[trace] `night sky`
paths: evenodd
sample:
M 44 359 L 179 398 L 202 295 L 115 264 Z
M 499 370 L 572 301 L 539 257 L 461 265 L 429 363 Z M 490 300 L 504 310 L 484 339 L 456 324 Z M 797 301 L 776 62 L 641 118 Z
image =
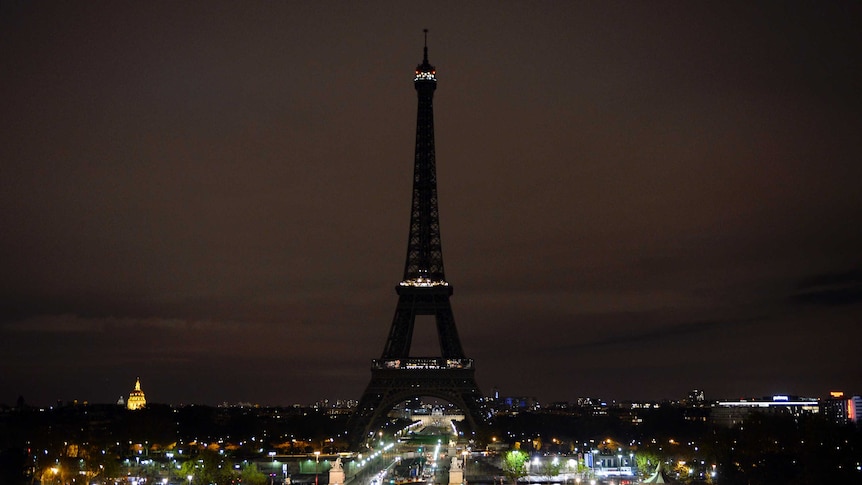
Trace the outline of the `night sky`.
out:
M 370 378 L 370 360 L 380 357 L 393 315 L 407 246 L 416 115 L 413 69 L 422 59 L 422 28 L 429 28 L 429 58 L 439 75 L 434 107 L 443 253 L 458 330 L 482 392 L 534 396 L 545 402 L 593 396 L 616 400 L 681 398 L 692 388 L 704 389 L 708 399 L 776 395 L 825 396 L 829 390 L 862 393 L 862 73 L 862 8 L 858 2 L 467 2 L 10 2 L 0 6 L 0 403 L 50 404 L 59 399 L 113 402 L 130 392 L 138 375 L 150 402 L 215 404 L 244 401 L 280 406 L 325 398 L 358 399 Z M 439 354 L 430 326 L 421 319 L 413 355 Z

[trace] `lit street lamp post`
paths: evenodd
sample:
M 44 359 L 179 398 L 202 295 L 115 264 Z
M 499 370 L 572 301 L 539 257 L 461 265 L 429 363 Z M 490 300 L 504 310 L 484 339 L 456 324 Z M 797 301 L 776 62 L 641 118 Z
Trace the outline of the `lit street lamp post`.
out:
M 467 482 L 467 458 L 469 454 L 467 450 L 462 451 L 463 459 L 463 483 L 466 484 Z
M 167 483 L 170 483 L 171 474 L 172 474 L 173 459 L 174 455 L 172 452 L 169 452 L 164 455 L 168 458 L 167 470 L 168 474 L 167 481 Z
M 319 469 L 319 459 L 320 451 L 314 451 L 315 458 L 316 462 L 315 471 L 315 485 L 318 485 Z

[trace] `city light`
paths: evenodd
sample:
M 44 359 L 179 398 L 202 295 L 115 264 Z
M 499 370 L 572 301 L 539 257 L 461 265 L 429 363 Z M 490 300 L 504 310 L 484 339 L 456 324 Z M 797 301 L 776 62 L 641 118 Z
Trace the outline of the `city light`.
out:
M 401 286 L 420 287 L 430 287 L 445 286 L 449 286 L 449 283 L 443 280 L 432 280 L 426 277 L 419 277 L 411 279 L 402 281 L 398 284 Z
M 416 70 L 414 81 L 427 80 L 436 80 L 436 79 L 435 75 L 436 71 L 424 72 L 426 71 L 420 71 Z

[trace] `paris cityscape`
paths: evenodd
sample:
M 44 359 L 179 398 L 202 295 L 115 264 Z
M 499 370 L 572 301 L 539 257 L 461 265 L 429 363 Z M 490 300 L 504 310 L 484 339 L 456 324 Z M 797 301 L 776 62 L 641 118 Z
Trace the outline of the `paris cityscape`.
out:
M 21 1 L 0 6 L 0 61 L 11 67 L 2 82 L 2 244 L 0 332 L 0 484 L 61 485 L 367 485 L 772 484 L 862 483 L 862 376 L 855 361 L 862 311 L 860 156 L 859 31 L 862 11 L 849 4 L 545 4 L 529 2 L 450 4 L 438 9 L 392 2 L 339 6 L 294 2 L 244 4 L 216 1 L 203 8 L 197 5 L 36 5 Z
M 354 447 L 346 432 L 358 404 L 356 400 L 330 400 L 279 407 L 264 407 L 251 403 L 224 403 L 218 406 L 157 404 L 149 401 L 139 378 L 131 392 L 114 403 L 60 402 L 40 408 L 21 401 L 0 411 L 4 450 L 2 483 L 161 484 L 293 484 L 516 483 L 687 483 L 857 483 L 862 472 L 858 410 L 862 398 L 834 391 L 824 398 L 784 396 L 734 400 L 711 400 L 703 390 L 692 390 L 678 399 L 648 402 L 609 402 L 594 398 L 580 398 L 571 402 L 541 403 L 530 397 L 501 395 L 496 389 L 480 403 L 488 418 L 475 431 L 465 427 L 463 412 L 448 403 L 414 398 L 395 406 L 385 423 Z

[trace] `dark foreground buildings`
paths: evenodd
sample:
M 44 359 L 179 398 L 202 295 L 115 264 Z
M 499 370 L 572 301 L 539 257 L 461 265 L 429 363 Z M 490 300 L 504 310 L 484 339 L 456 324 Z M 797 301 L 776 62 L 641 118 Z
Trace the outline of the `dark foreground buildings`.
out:
M 348 452 L 346 408 L 320 406 L 273 408 L 247 407 L 171 406 L 148 403 L 144 409 L 131 410 L 119 405 L 68 404 L 43 408 L 26 406 L 0 407 L 0 484 L 108 484 L 131 477 L 148 477 L 148 483 L 188 483 L 187 476 L 193 475 L 193 483 L 234 483 L 252 468 L 281 484 L 288 475 L 294 484 L 326 483 L 328 468 L 341 452 L 349 475 L 357 472 L 359 456 Z M 500 454 L 516 445 L 539 461 L 556 459 L 586 476 L 623 471 L 643 475 L 662 461 L 669 476 L 679 483 L 774 484 L 862 483 L 862 433 L 856 424 L 834 422 L 826 412 L 800 412 L 775 406 L 763 411 L 754 409 L 732 426 L 715 422 L 711 417 L 719 402 L 607 403 L 595 398 L 580 401 L 527 408 L 510 407 L 505 401 L 485 403 L 496 412 L 484 431 L 465 445 L 478 454 L 484 451 L 486 462 L 499 464 Z M 365 458 L 378 450 L 377 443 L 363 451 Z M 471 474 L 468 468 L 469 483 L 481 483 L 482 478 Z M 393 436 L 385 433 L 379 438 L 392 443 Z M 410 421 L 401 421 L 391 428 L 405 427 Z M 532 481 L 548 481 L 540 476 L 533 476 Z

